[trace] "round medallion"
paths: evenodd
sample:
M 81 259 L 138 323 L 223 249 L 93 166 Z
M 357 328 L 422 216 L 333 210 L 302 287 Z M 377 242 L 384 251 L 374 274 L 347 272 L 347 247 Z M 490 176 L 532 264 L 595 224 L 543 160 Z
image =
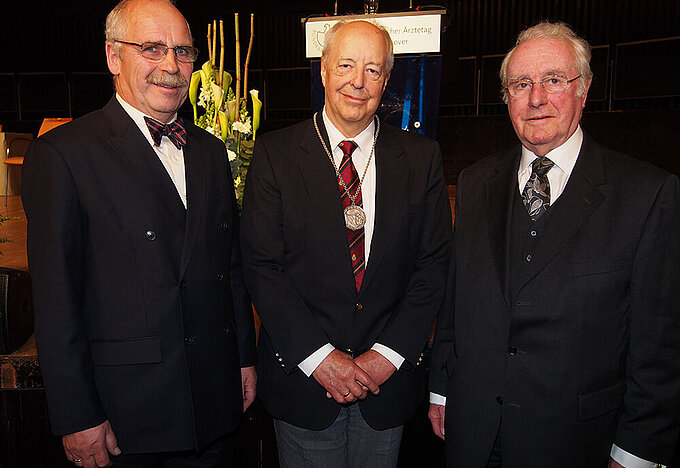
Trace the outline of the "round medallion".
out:
M 344 211 L 345 223 L 347 228 L 353 230 L 358 230 L 364 227 L 366 220 L 366 216 L 364 210 L 360 207 L 356 205 L 352 204 L 345 208 Z

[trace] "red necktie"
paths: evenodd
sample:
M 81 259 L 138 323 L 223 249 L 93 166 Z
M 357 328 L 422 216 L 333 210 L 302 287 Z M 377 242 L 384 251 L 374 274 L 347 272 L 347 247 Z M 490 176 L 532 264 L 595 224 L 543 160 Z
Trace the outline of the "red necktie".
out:
M 182 119 L 179 117 L 174 121 L 168 124 L 164 124 L 154 119 L 145 116 L 144 119 L 156 146 L 160 146 L 161 142 L 163 136 L 167 136 L 176 147 L 178 149 L 186 145 L 186 131 L 183 125 Z
M 342 198 L 343 210 L 352 203 L 347 191 L 354 195 L 357 190 L 359 182 L 359 177 L 351 158 L 353 151 L 357 148 L 357 144 L 352 141 L 345 140 L 338 145 L 343 152 L 343 157 L 339 168 L 339 172 L 347 187 L 346 191 L 339 181 L 339 186 Z M 364 227 L 356 230 L 347 229 L 348 241 L 351 257 L 353 270 L 357 291 L 359 291 L 361 286 L 365 270 L 364 233 Z M 355 201 L 355 204 L 361 208 L 363 205 L 361 191 L 359 188 Z

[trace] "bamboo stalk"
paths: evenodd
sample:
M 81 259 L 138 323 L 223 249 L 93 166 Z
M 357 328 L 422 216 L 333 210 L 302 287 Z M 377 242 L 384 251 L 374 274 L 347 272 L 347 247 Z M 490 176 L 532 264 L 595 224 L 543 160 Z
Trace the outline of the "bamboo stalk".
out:
M 216 47 L 217 31 L 217 25 L 216 20 L 213 20 L 213 37 L 212 48 L 213 54 L 211 64 L 212 64 L 213 72 L 214 72 L 216 56 L 216 51 L 217 51 Z
M 251 32 L 250 36 L 248 49 L 246 58 L 244 66 L 244 71 L 243 98 L 246 103 L 248 98 L 248 73 L 254 37 L 254 14 L 251 13 L 250 20 L 250 30 Z
M 223 21 L 221 20 L 219 21 L 220 29 L 220 40 L 221 44 L 220 49 L 220 55 L 219 76 L 219 85 L 222 86 L 223 84 L 224 59 L 224 30 Z
M 239 14 L 234 12 L 235 28 L 235 34 L 236 70 L 235 68 L 236 74 L 235 95 L 236 103 L 237 107 L 236 114 L 234 121 L 240 121 L 240 98 L 241 84 L 240 61 L 240 42 L 239 19 Z
M 208 51 L 209 59 L 212 64 L 212 58 L 213 56 L 211 44 L 211 25 L 209 22 L 207 30 L 207 35 Z

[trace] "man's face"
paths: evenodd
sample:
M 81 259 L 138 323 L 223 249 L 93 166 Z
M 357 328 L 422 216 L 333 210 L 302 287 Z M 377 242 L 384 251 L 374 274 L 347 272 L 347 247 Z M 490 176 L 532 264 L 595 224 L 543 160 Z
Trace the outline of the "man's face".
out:
M 325 91 L 325 109 L 332 123 L 347 137 L 355 136 L 367 127 L 376 111 L 389 76 L 385 71 L 388 48 L 383 35 L 373 24 L 359 21 L 346 24 L 336 34 L 333 45 L 326 58 L 322 58 L 321 67 L 321 76 Z
M 182 63 L 177 61 L 173 50 L 169 50 L 163 60 L 155 63 L 143 57 L 139 47 L 120 43 L 107 43 L 106 48 L 108 65 L 112 74 L 116 75 L 116 90 L 125 101 L 144 113 L 166 124 L 174 115 L 185 100 L 193 67 L 193 63 Z M 166 2 L 149 1 L 136 3 L 127 13 L 127 29 L 125 35 L 121 40 L 138 43 L 149 42 L 163 43 L 170 47 L 191 46 L 191 36 L 185 20 L 177 10 Z
M 508 111 L 516 133 L 524 146 L 539 156 L 543 156 L 553 149 L 560 146 L 576 131 L 586 99 L 589 82 L 582 96 L 577 96 L 578 82 L 581 78 L 570 83 L 564 91 L 556 94 L 548 94 L 538 82 L 551 75 L 563 75 L 569 80 L 579 75 L 570 45 L 565 41 L 553 39 L 532 39 L 524 42 L 515 50 L 508 63 L 508 82 L 528 78 L 535 83 L 529 95 L 517 97 L 508 96 Z

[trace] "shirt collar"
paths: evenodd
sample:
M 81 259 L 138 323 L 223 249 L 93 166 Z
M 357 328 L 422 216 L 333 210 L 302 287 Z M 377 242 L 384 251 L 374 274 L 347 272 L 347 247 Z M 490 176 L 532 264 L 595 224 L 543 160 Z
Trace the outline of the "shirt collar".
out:
M 560 146 L 548 152 L 545 156 L 550 158 L 554 162 L 556 166 L 566 174 L 571 174 L 574 167 L 582 145 L 583 139 L 583 133 L 580 124 L 574 133 L 567 141 Z M 527 170 L 537 156 L 526 147 L 522 146 L 522 154 L 518 173 L 520 174 Z
M 322 114 L 323 120 L 329 140 L 331 151 L 333 151 L 337 148 L 339 143 L 344 140 L 350 140 L 355 142 L 364 155 L 368 155 L 370 153 L 373 143 L 375 124 L 375 119 L 372 119 L 368 126 L 356 136 L 352 138 L 346 138 L 331 122 L 324 108 Z
M 116 98 L 123 108 L 132 119 L 139 128 L 143 134 L 149 142 L 151 146 L 155 146 L 153 139 L 144 119 L 144 117 L 154 118 L 145 114 L 128 103 L 116 92 Z M 175 113 L 170 123 L 177 119 L 177 114 Z

